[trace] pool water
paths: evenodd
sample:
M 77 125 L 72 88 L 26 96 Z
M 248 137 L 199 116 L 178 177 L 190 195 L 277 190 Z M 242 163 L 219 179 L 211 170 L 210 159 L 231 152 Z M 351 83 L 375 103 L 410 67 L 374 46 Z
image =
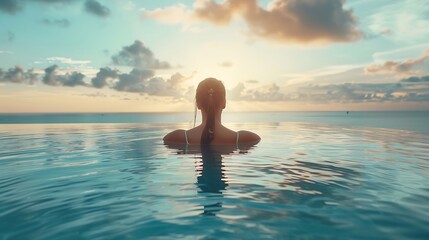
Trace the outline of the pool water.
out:
M 427 239 L 429 232 L 429 133 L 404 130 L 286 122 L 260 122 L 245 124 L 228 124 L 233 129 L 250 129 L 262 136 L 262 141 L 254 147 L 237 149 L 233 146 L 226 148 L 203 149 L 192 147 L 167 147 L 162 142 L 163 135 L 176 128 L 188 128 L 186 124 L 42 124 L 0 125 L 0 239 L 138 239 L 145 238 L 178 239 L 368 239 Z

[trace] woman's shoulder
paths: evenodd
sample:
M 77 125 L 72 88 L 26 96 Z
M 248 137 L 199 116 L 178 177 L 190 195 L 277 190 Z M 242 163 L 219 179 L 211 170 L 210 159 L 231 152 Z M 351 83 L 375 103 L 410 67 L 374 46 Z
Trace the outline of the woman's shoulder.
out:
M 163 141 L 166 143 L 186 143 L 186 138 L 185 134 L 186 130 L 180 129 L 179 129 L 171 132 L 164 136 Z
M 260 136 L 255 133 L 254 133 L 250 131 L 242 130 L 237 132 L 238 136 L 238 142 L 241 143 L 254 144 L 258 143 L 261 139 Z

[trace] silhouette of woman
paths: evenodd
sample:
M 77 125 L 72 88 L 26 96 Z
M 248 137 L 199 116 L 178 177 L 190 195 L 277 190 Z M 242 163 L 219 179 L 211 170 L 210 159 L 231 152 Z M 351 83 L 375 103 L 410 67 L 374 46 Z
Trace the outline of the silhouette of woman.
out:
M 188 130 L 179 129 L 169 133 L 163 138 L 165 144 L 176 144 L 199 145 L 234 145 L 238 148 L 239 145 L 252 145 L 256 144 L 260 141 L 260 137 L 255 133 L 248 131 L 234 131 L 229 129 L 222 125 L 221 120 L 221 114 L 226 105 L 225 88 L 221 81 L 214 78 L 208 78 L 199 83 L 196 92 L 196 107 L 201 110 L 202 118 L 202 123 L 198 126 Z

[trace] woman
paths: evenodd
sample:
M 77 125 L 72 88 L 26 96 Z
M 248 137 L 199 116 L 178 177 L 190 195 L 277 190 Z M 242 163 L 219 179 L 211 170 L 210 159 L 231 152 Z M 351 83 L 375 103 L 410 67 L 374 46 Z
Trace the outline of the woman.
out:
M 196 93 L 196 102 L 197 108 L 201 110 L 202 116 L 202 124 L 189 130 L 176 130 L 168 134 L 164 138 L 164 143 L 171 144 L 171 143 L 180 144 L 205 145 L 209 144 L 214 145 L 252 145 L 257 143 L 260 141 L 260 137 L 255 133 L 248 131 L 240 131 L 236 132 L 225 127 L 221 122 L 221 117 L 222 111 L 225 107 L 226 103 L 225 92 L 225 88 L 221 81 L 214 78 L 208 78 L 199 83 Z

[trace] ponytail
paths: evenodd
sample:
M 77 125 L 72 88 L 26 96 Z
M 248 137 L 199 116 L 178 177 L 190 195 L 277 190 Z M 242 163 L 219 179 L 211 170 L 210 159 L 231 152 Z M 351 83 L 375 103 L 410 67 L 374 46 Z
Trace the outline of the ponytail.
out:
M 201 145 L 209 145 L 214 140 L 215 136 L 215 115 L 224 108 L 225 100 L 225 88 L 222 83 L 222 82 L 214 78 L 208 78 L 199 83 L 196 93 L 196 99 L 195 97 L 197 107 L 202 110 L 206 116 L 205 123 L 203 127 L 200 142 Z
M 214 138 L 215 128 L 215 109 L 214 92 L 213 88 L 210 88 L 208 92 L 209 98 L 208 96 L 207 113 L 207 120 L 201 135 L 201 144 L 210 144 L 211 142 Z

